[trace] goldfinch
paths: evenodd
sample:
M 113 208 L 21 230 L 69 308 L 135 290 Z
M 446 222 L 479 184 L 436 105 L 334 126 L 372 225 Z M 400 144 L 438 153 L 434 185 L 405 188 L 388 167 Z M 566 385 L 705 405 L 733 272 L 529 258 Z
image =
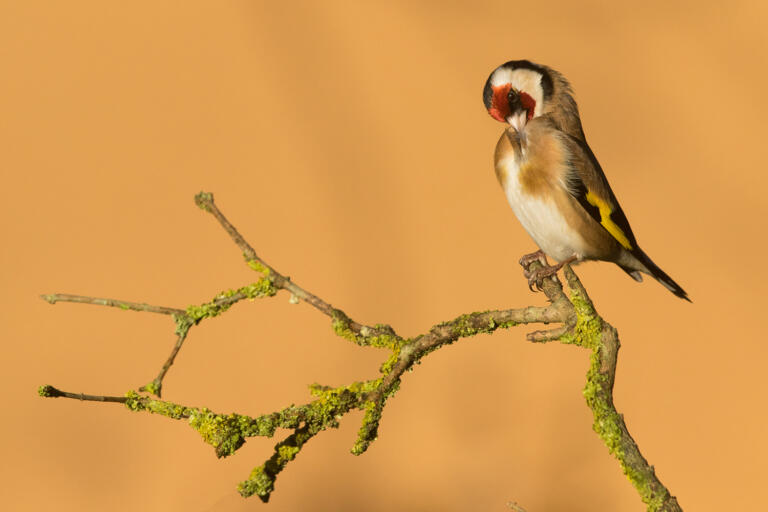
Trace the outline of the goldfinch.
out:
M 540 285 L 543 278 L 553 275 L 564 265 L 589 260 L 601 260 L 615 263 L 637 281 L 642 281 L 642 272 L 651 275 L 675 295 L 689 301 L 687 293 L 668 275 L 655 264 L 638 245 L 630 226 L 598 162 L 586 141 L 571 87 L 565 78 L 553 69 L 524 60 L 508 62 L 495 69 L 488 78 L 482 95 L 485 107 L 494 119 L 509 124 L 498 141 L 495 153 L 495 169 L 497 177 L 515 214 L 541 250 L 523 257 L 521 263 L 541 258 L 545 267 L 529 275 L 529 286 Z M 553 258 L 558 263 L 550 267 L 543 255 Z

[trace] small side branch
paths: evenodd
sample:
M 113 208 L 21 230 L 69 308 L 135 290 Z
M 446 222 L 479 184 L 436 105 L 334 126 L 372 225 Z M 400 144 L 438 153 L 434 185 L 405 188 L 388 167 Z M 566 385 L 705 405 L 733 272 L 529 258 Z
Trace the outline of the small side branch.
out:
M 101 298 L 68 294 L 44 294 L 39 297 L 54 305 L 58 302 L 66 302 L 114 307 L 126 310 L 155 313 L 167 315 L 183 315 L 185 310 L 162 306 L 158 306 L 142 303 L 105 298 Z
M 43 385 L 38 388 L 38 395 L 42 397 L 51 398 L 68 398 L 83 401 L 108 402 L 119 403 L 125 403 L 127 399 L 125 397 L 115 396 L 91 395 L 80 393 L 73 393 L 62 391 L 50 385 Z
M 264 278 L 255 283 L 233 290 L 227 290 L 218 294 L 210 301 L 202 304 L 189 306 L 185 309 L 160 306 L 117 299 L 95 297 L 67 294 L 52 294 L 40 295 L 43 299 L 52 304 L 59 302 L 66 302 L 114 307 L 124 310 L 155 313 L 169 315 L 174 319 L 176 340 L 170 353 L 157 376 L 147 384 L 141 387 L 140 390 L 150 392 L 160 398 L 164 378 L 175 360 L 186 339 L 190 329 L 205 319 L 217 316 L 230 308 L 234 304 L 247 299 L 251 300 L 256 298 L 273 296 L 277 291 L 268 279 Z
M 177 317 L 177 328 L 176 332 L 177 336 L 176 342 L 157 376 L 149 383 L 138 389 L 141 391 L 147 391 L 159 397 L 162 396 L 162 389 L 163 381 L 167 373 L 175 361 L 176 357 L 181 349 L 192 326 L 192 322 L 186 317 Z
M 398 336 L 391 327 L 383 325 L 375 326 L 366 326 L 351 319 L 345 314 L 327 302 L 296 284 L 288 277 L 280 273 L 258 256 L 256 252 L 218 208 L 214 201 L 212 193 L 201 192 L 195 196 L 195 201 L 198 207 L 214 216 L 242 252 L 249 266 L 269 278 L 277 289 L 284 289 L 291 293 L 292 299 L 305 302 L 331 318 L 335 321 L 338 316 L 343 316 L 346 320 L 346 326 L 354 335 L 369 336 Z

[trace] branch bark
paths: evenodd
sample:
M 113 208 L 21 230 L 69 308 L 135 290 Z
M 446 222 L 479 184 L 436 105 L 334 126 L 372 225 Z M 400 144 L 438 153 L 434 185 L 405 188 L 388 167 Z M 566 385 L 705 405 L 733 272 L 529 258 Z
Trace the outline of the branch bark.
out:
M 176 341 L 158 376 L 139 390 L 150 392 L 159 398 L 163 381 L 191 328 L 206 319 L 217 316 L 242 300 L 273 296 L 281 290 L 289 291 L 292 299 L 305 302 L 329 317 L 337 335 L 361 346 L 371 346 L 389 351 L 377 378 L 334 388 L 317 384 L 310 385 L 310 392 L 316 399 L 300 406 L 290 406 L 279 411 L 255 417 L 238 414 L 223 414 L 161 400 L 131 390 L 123 397 L 78 394 L 61 391 L 51 386 L 40 386 L 40 396 L 123 403 L 131 410 L 160 414 L 172 419 L 185 420 L 214 448 L 218 457 L 229 456 L 240 448 L 249 436 L 274 436 L 278 428 L 293 431 L 276 445 L 272 456 L 237 487 L 243 496 L 258 495 L 265 503 L 273 492 L 276 477 L 298 454 L 308 441 L 327 428 L 336 428 L 341 418 L 350 410 L 363 410 L 364 418 L 352 451 L 356 455 L 364 453 L 377 436 L 380 420 L 387 401 L 400 387 L 403 374 L 430 353 L 459 339 L 531 323 L 558 324 L 555 328 L 534 331 L 526 335 L 529 341 L 574 344 L 592 351 L 583 394 L 594 416 L 593 428 L 604 442 L 651 511 L 681 511 L 676 499 L 660 481 L 629 433 L 622 415 L 617 412 L 612 396 L 619 345 L 618 332 L 600 317 L 582 284 L 569 266 L 563 267 L 568 286 L 567 293 L 557 277 L 544 279 L 541 287 L 550 305 L 469 313 L 435 325 L 425 332 L 412 338 L 402 338 L 388 324 L 369 326 L 353 320 L 342 311 L 301 287 L 262 260 L 217 207 L 211 193 L 200 193 L 194 198 L 199 207 L 212 214 L 242 252 L 249 267 L 261 274 L 261 279 L 249 285 L 219 293 L 210 302 L 181 309 L 122 301 L 62 294 L 42 295 L 51 304 L 62 301 L 102 305 L 171 315 L 176 325 Z M 539 261 L 525 264 L 525 271 L 530 272 L 541 266 Z

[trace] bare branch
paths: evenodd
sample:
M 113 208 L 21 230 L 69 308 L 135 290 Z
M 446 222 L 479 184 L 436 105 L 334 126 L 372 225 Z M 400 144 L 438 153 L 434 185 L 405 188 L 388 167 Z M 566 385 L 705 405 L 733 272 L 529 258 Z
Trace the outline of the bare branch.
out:
M 46 385 L 38 387 L 38 393 L 40 397 L 57 398 L 62 397 L 84 401 L 109 402 L 118 403 L 125 403 L 127 399 L 125 397 L 96 395 L 89 395 L 81 393 L 73 393 L 62 391 L 50 385 Z
M 284 289 L 290 292 L 292 299 L 301 300 L 314 307 L 335 321 L 340 317 L 344 318 L 345 328 L 350 330 L 355 335 L 374 336 L 380 335 L 397 336 L 390 326 L 366 326 L 350 319 L 344 312 L 335 308 L 327 302 L 296 284 L 288 277 L 280 273 L 258 256 L 253 248 L 227 219 L 214 203 L 213 194 L 202 192 L 195 196 L 195 202 L 202 209 L 212 214 L 240 249 L 250 267 L 268 277 L 277 289 Z
M 39 296 L 51 304 L 59 302 L 67 302 L 115 307 L 124 310 L 130 310 L 142 312 L 149 312 L 170 315 L 182 315 L 186 312 L 179 309 L 162 306 L 158 306 L 142 303 L 106 298 L 100 298 L 68 294 L 48 294 Z
M 115 307 L 126 310 L 164 314 L 172 316 L 176 326 L 175 332 L 177 336 L 175 344 L 156 378 L 139 389 L 161 397 L 163 379 L 172 365 L 186 338 L 191 327 L 200 323 L 203 319 L 217 316 L 239 301 L 274 295 L 276 291 L 269 280 L 263 279 L 255 283 L 240 288 L 236 290 L 228 290 L 220 293 L 209 302 L 198 305 L 189 306 L 186 310 L 181 309 L 113 299 L 67 294 L 56 294 L 40 295 L 43 299 L 52 304 L 59 302 L 67 302 Z
M 149 383 L 139 388 L 139 390 L 149 392 L 159 397 L 162 396 L 162 386 L 165 376 L 170 368 L 173 364 L 177 355 L 186 339 L 189 330 L 192 326 L 192 322 L 177 322 L 177 339 L 169 355 L 157 376 Z

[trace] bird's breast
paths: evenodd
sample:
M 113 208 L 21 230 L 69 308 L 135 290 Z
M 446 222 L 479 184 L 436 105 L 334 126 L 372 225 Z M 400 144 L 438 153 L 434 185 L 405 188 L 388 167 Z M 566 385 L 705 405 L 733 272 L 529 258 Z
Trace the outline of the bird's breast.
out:
M 565 175 L 564 161 L 562 149 L 558 148 L 557 140 L 541 140 L 528 134 L 527 147 L 521 147 L 518 139 L 505 132 L 497 147 L 496 162 L 496 174 L 512 209 L 524 228 L 545 253 L 556 260 L 561 261 L 575 255 L 579 257 L 584 254 L 584 240 L 568 219 L 572 207 L 568 193 L 562 182 Z

